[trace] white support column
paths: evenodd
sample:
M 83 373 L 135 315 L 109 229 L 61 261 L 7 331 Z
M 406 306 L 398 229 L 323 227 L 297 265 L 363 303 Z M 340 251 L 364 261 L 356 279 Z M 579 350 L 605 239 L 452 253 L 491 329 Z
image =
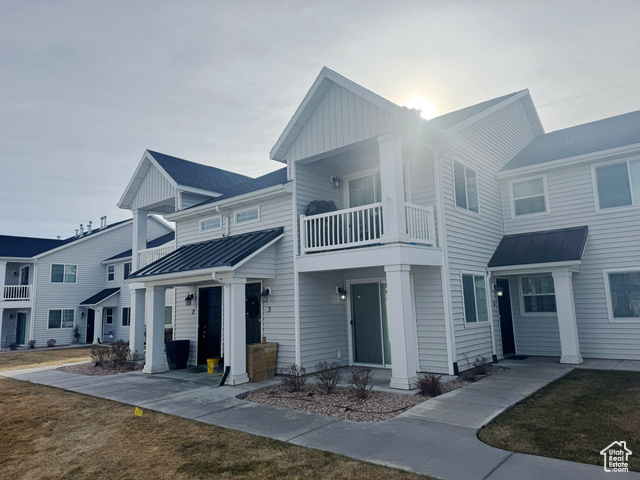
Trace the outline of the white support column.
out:
M 130 290 L 131 300 L 130 322 L 129 335 L 129 343 L 131 353 L 139 352 L 137 353 L 143 356 L 144 352 L 145 315 L 145 289 L 138 288 Z
M 566 269 L 552 271 L 552 275 L 554 283 L 561 348 L 561 363 L 576 364 L 580 364 L 584 361 L 581 356 L 580 351 L 572 283 L 572 272 Z
M 0 262 L 0 301 L 4 300 L 4 287 L 6 283 L 6 269 L 7 263 L 7 261 Z
M 224 348 L 224 365 L 231 368 L 226 382 L 231 385 L 243 384 L 249 381 L 246 369 L 246 335 L 245 292 L 246 278 L 227 277 L 222 279 L 223 283 L 223 326 Z
M 146 303 L 145 307 L 147 326 L 147 335 L 145 364 L 143 369 L 143 373 L 151 374 L 164 372 L 167 370 L 164 351 L 164 324 L 165 292 L 167 287 L 163 286 L 157 287 L 148 287 L 146 290 Z
M 402 141 L 397 133 L 393 132 L 378 136 L 379 148 L 379 156 L 383 211 L 384 241 L 388 242 L 407 241 L 405 209 L 405 195 L 402 150 Z
M 98 339 L 102 340 L 103 328 L 103 307 L 99 307 L 94 309 L 95 310 L 94 319 L 94 337 L 93 344 L 98 344 Z
M 387 306 L 388 326 L 391 352 L 392 376 L 389 387 L 407 390 L 414 388 L 417 377 L 417 359 L 415 322 L 413 316 L 411 290 L 409 273 L 410 269 L 409 265 L 386 265 L 385 269 L 387 284 Z
M 29 330 L 28 341 L 29 341 L 33 340 L 32 335 L 33 330 L 34 332 L 33 325 L 35 320 L 34 309 L 35 308 L 30 308 L 29 311 L 28 316 L 29 326 Z M 1 319 L 1 314 L 0 317 Z
M 4 309 L 2 308 L 0 308 L 0 350 L 2 350 L 2 330 L 4 318 L 4 312 L 3 314 Z
M 139 270 L 139 256 L 138 254 L 140 250 L 146 249 L 147 241 L 147 218 L 148 214 L 147 211 L 141 210 L 135 210 L 133 213 L 133 224 L 132 247 L 132 272 Z

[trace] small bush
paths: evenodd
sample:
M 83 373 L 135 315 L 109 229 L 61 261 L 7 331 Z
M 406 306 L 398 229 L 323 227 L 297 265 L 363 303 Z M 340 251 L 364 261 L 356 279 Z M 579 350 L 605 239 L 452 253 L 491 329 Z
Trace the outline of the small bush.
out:
M 130 352 L 129 347 L 129 343 L 122 340 L 118 340 L 112 344 L 111 349 L 111 360 L 115 366 L 124 366 L 127 362 Z
M 46 341 L 47 347 L 54 347 L 56 343 L 56 340 L 54 339 L 50 339 Z
M 420 391 L 420 394 L 427 396 L 434 397 L 438 396 L 442 394 L 442 386 L 441 377 L 433 374 L 426 374 L 417 379 L 417 386 Z
M 75 345 L 76 344 L 80 343 L 81 337 L 80 329 L 79 325 L 75 325 L 72 331 L 72 341 Z
M 482 356 L 478 357 L 476 357 L 475 361 L 473 363 L 473 367 L 477 374 L 478 375 L 485 375 L 487 372 L 488 365 L 489 363 L 486 357 Z
M 168 342 L 173 340 L 173 328 L 165 328 L 164 331 L 164 340 L 165 344 Z
M 10 350 L 15 350 L 17 349 L 17 345 L 15 342 L 10 344 L 9 345 Z
M 127 362 L 131 364 L 135 364 L 139 362 L 139 361 L 143 359 L 143 356 L 137 351 L 130 353 L 127 358 Z
M 31 340 L 28 342 L 28 346 L 30 349 L 34 349 L 36 345 L 36 340 L 34 339 L 35 340 Z
M 91 348 L 91 358 L 94 363 L 95 367 L 100 367 L 104 366 L 107 362 L 111 360 L 111 348 L 103 346 L 97 345 L 93 345 Z
M 474 367 L 470 369 L 465 371 L 460 374 L 460 377 L 464 380 L 471 382 L 476 382 L 478 379 L 478 375 Z
M 342 374 L 340 371 L 341 365 L 336 362 L 329 364 L 325 361 L 321 361 L 316 364 L 316 370 L 315 375 L 317 384 L 326 394 L 330 394 L 335 388 L 342 378 Z
M 372 388 L 372 382 L 373 378 L 370 368 L 362 368 L 352 372 L 350 380 L 350 391 L 356 398 L 364 400 L 369 394 Z
M 305 384 L 307 379 L 305 376 L 306 369 L 302 366 L 298 367 L 298 366 L 294 364 L 286 366 L 282 370 L 282 382 L 289 392 L 299 392 Z

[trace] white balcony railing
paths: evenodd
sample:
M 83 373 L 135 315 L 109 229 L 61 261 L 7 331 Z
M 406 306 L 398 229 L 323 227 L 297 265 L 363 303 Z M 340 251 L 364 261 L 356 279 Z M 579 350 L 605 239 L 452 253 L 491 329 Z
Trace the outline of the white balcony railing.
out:
M 3 300 L 30 300 L 30 285 L 13 285 L 11 286 L 4 286 L 3 293 Z
M 434 211 L 433 207 L 423 207 L 418 205 L 405 203 L 406 231 L 410 241 L 420 243 L 435 245 L 435 232 Z
M 330 212 L 311 216 L 300 215 L 300 222 L 301 250 L 302 254 L 313 252 L 333 250 L 379 243 L 383 235 L 383 227 L 382 206 L 381 202 L 363 206 Z
M 142 268 L 167 255 L 172 252 L 176 249 L 175 245 L 170 245 L 168 246 L 162 246 L 148 249 L 140 250 L 138 254 L 138 269 Z

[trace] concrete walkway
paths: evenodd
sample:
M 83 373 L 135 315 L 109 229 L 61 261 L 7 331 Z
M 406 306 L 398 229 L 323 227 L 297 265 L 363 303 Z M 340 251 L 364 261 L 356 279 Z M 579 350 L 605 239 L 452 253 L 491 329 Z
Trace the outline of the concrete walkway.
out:
M 508 407 L 570 371 L 570 367 L 558 364 L 556 359 L 532 357 L 525 360 L 507 360 L 499 363 L 509 369 L 475 383 L 423 403 L 389 421 L 373 423 L 359 423 L 297 411 L 261 405 L 237 399 L 238 394 L 279 381 L 274 378 L 267 383 L 215 388 L 213 377 L 206 374 L 181 375 L 178 371 L 151 376 L 138 373 L 93 377 L 66 373 L 50 368 L 3 372 L 3 376 L 61 388 L 165 413 L 336 453 L 371 462 L 399 468 L 444 479 L 459 480 L 567 479 L 572 480 L 640 478 L 640 474 L 607 474 L 602 467 L 510 452 L 491 447 L 477 440 L 477 430 Z M 581 367 L 586 368 L 640 370 L 640 362 L 588 360 Z

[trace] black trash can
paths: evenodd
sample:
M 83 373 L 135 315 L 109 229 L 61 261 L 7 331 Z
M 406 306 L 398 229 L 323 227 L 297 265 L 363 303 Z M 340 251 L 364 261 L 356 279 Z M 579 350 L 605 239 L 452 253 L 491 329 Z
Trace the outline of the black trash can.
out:
M 190 340 L 174 340 L 166 343 L 166 353 L 168 365 L 170 370 L 186 369 L 188 363 L 190 344 Z

